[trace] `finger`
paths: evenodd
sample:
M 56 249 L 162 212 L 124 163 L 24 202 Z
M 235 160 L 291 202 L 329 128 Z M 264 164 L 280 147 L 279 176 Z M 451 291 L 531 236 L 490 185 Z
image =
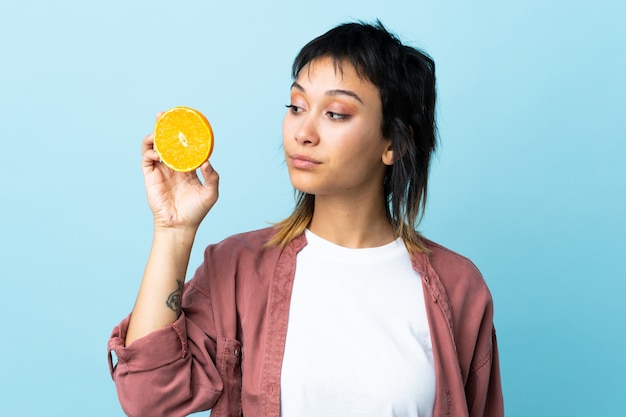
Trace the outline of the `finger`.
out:
M 219 174 L 215 170 L 209 161 L 207 160 L 200 168 L 201 173 L 204 181 L 205 186 L 217 186 L 219 182 Z
M 142 155 L 142 159 L 147 161 L 158 162 L 160 161 L 160 157 L 158 153 L 155 151 L 151 149 L 149 149 Z
M 154 138 L 152 134 L 148 134 L 150 135 L 145 136 L 142 142 L 142 159 L 141 163 L 143 169 L 152 169 L 160 162 L 160 157 L 153 147 Z
M 145 173 L 150 172 L 156 168 L 160 163 L 160 159 L 157 153 L 153 150 L 148 150 L 142 155 L 141 165 Z
M 165 113 L 162 111 L 158 111 L 160 112 L 157 112 L 156 116 L 156 120 L 157 120 Z
M 142 142 L 142 154 L 145 154 L 148 150 L 152 150 L 153 149 L 154 139 L 154 135 L 150 134 L 145 136 Z

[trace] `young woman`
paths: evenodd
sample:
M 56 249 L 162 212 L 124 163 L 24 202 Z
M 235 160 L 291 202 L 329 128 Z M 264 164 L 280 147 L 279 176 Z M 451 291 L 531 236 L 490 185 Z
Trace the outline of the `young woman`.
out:
M 144 139 L 142 163 L 149 203 L 154 215 L 153 244 L 133 313 L 114 329 L 109 345 L 119 359 L 111 369 L 123 409 L 130 416 L 181 416 L 211 408 L 211 416 L 407 416 L 503 416 L 503 409 L 491 296 L 478 270 L 465 258 L 421 237 L 415 230 L 425 204 L 430 157 L 435 147 L 435 86 L 434 63 L 426 54 L 398 42 L 381 24 L 352 23 L 339 26 L 307 44 L 295 59 L 290 99 L 283 126 L 283 143 L 290 179 L 299 196 L 293 215 L 273 227 L 233 236 L 205 250 L 205 259 L 190 282 L 183 284 L 192 245 L 199 224 L 218 198 L 218 176 L 208 161 L 201 167 L 202 183 L 195 173 L 175 173 L 160 163 L 150 135 Z

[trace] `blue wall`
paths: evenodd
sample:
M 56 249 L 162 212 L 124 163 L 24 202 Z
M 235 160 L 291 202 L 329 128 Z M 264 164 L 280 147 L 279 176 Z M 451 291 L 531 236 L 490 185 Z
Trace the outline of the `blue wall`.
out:
M 36 416 L 122 415 L 106 365 L 106 343 L 110 330 L 132 307 L 151 240 L 151 216 L 146 204 L 139 164 L 141 138 L 152 130 L 155 112 L 180 104 L 200 108 L 213 123 L 217 141 L 212 161 L 221 176 L 221 199 L 202 226 L 192 258 L 192 271 L 199 262 L 203 246 L 236 232 L 264 226 L 288 214 L 294 203 L 280 148 L 281 122 L 288 96 L 290 62 L 304 43 L 342 21 L 379 18 L 404 41 L 427 49 L 438 62 L 440 149 L 434 162 L 428 212 L 421 229 L 427 236 L 474 259 L 494 294 L 507 416 L 626 416 L 624 372 L 626 268 L 623 260 L 626 249 L 626 98 L 626 4 L 621 1 L 477 1 L 380 1 L 254 2 L 161 1 L 111 2 L 1 2 L 0 7 L 0 274 L 4 297 L 0 309 L 5 335 L 0 346 L 0 403 L 5 415 Z

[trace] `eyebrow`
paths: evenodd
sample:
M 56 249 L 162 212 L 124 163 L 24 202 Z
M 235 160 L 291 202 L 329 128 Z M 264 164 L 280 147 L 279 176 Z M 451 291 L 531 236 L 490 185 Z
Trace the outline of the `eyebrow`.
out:
M 334 89 L 326 92 L 325 95 L 330 96 L 335 96 L 346 95 L 353 98 L 362 104 L 364 104 L 361 98 L 355 93 L 349 90 L 338 89 Z M 299 84 L 296 82 L 292 83 L 292 88 L 294 88 L 302 92 L 306 92 L 304 88 Z

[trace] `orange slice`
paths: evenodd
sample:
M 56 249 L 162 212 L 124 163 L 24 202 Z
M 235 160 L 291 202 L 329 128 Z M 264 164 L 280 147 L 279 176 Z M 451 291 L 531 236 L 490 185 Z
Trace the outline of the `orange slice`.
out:
M 176 171 L 183 172 L 193 171 L 202 165 L 212 153 L 214 141 L 213 132 L 210 124 L 205 116 L 197 110 L 186 107 L 174 107 L 161 115 L 155 124 L 154 135 L 154 148 L 163 163 L 170 168 Z

